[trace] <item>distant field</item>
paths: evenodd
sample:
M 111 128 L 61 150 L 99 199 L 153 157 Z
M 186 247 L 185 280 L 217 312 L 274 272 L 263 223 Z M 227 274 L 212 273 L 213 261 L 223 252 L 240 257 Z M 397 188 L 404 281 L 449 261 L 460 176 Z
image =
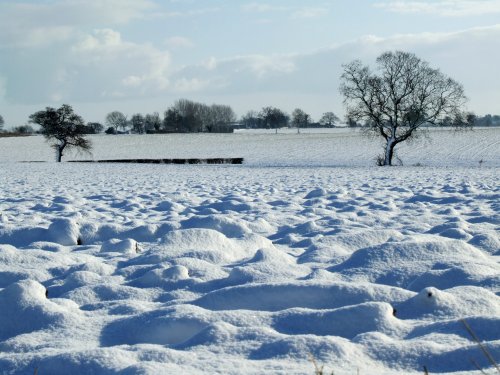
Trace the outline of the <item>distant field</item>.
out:
M 298 134 L 295 129 L 285 129 L 276 134 L 272 131 L 238 131 L 233 134 L 177 134 L 155 135 L 123 135 L 115 136 L 103 135 L 89 136 L 93 143 L 92 154 L 66 153 L 64 160 L 118 159 L 131 158 L 222 158 L 241 157 L 245 158 L 245 164 L 255 166 L 374 166 L 374 158 L 383 151 L 381 139 L 368 137 L 355 130 L 347 129 L 307 129 Z M 433 129 L 412 144 L 400 144 L 397 154 L 405 165 L 454 166 L 478 166 L 482 160 L 482 166 L 500 166 L 500 128 L 481 128 L 466 132 L 456 132 L 445 129 Z M 0 162 L 19 161 L 54 161 L 54 153 L 41 136 L 0 139 Z

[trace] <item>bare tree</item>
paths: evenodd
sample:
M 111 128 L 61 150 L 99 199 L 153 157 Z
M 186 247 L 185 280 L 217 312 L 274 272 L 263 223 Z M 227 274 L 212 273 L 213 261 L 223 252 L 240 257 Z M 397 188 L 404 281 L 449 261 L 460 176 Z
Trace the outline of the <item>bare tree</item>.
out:
M 140 134 L 144 134 L 145 132 L 145 120 L 143 115 L 139 113 L 138 113 L 136 114 L 135 114 L 131 117 L 130 122 L 132 128 L 132 132 L 135 133 Z
M 241 119 L 241 123 L 246 127 L 244 128 L 260 128 L 262 125 L 262 121 L 257 112 L 253 110 L 249 110 Z
M 151 132 L 155 131 L 157 132 L 160 130 L 162 123 L 160 116 L 158 112 L 154 112 L 153 114 L 147 114 L 144 119 L 144 124 L 146 133 L 147 132 Z
M 332 112 L 325 112 L 322 116 L 319 122 L 320 122 L 321 125 L 329 127 L 334 127 L 337 122 L 341 120 Z
M 202 111 L 202 104 L 194 102 L 190 100 L 184 99 L 178 99 L 171 108 L 175 111 L 180 115 L 181 123 L 180 130 L 190 132 L 199 132 L 203 130 Z
M 4 124 L 4 120 L 1 114 L 0 116 L 0 131 L 4 130 L 3 129 Z
M 74 112 L 71 106 L 64 104 L 60 108 L 56 109 L 47 106 L 45 111 L 40 111 L 30 115 L 30 123 L 40 125 L 42 129 L 42 133 L 46 139 L 56 141 L 51 145 L 56 151 L 56 158 L 57 162 L 61 162 L 64 150 L 72 147 L 86 151 L 91 150 L 91 144 L 89 140 L 85 138 L 83 131 L 85 127 L 84 120 Z
M 214 104 L 209 107 L 205 106 L 207 121 L 204 127 L 209 132 L 225 132 L 232 131 L 230 124 L 236 121 L 236 116 L 232 108 L 227 105 L 222 105 Z
M 308 126 L 310 122 L 310 115 L 308 114 L 304 111 L 302 109 L 296 108 L 292 113 L 292 117 L 291 124 L 297 128 L 297 133 L 300 133 L 300 128 L 302 127 L 303 128 Z
M 163 126 L 163 130 L 169 132 L 183 132 L 187 131 L 183 128 L 183 118 L 179 111 L 175 108 L 171 107 L 164 113 Z
M 166 131 L 185 132 L 232 132 L 234 129 L 229 125 L 236 120 L 236 115 L 230 106 L 214 104 L 210 106 L 205 104 L 192 101 L 185 99 L 180 99 L 173 104 L 165 113 L 164 120 L 164 127 Z
M 372 73 L 369 67 L 364 65 L 358 60 L 343 66 L 344 71 L 341 77 L 340 91 L 344 98 L 344 103 L 347 109 L 347 117 L 357 121 L 364 120 L 370 130 L 384 138 L 385 142 L 384 156 L 380 158 L 380 165 L 391 165 L 395 146 L 400 143 L 412 138 L 421 127 L 426 124 L 439 125 L 442 118 L 448 116 L 458 119 L 457 126 L 467 125 L 462 109 L 466 101 L 462 85 L 442 73 L 437 69 L 431 68 L 427 62 L 423 61 L 411 53 L 397 51 L 384 53 L 377 58 L 377 73 Z
M 288 125 L 289 120 L 289 116 L 285 113 L 279 109 L 275 107 L 268 107 L 263 108 L 259 114 L 260 119 L 261 118 L 262 122 L 266 127 L 275 129 L 277 134 L 279 127 Z
M 129 124 L 128 125 L 127 117 L 121 112 L 117 111 L 113 111 L 113 112 L 108 113 L 106 117 L 106 124 L 108 127 L 112 127 L 116 129 L 117 130 L 121 128 L 123 130 L 121 131 L 126 131 L 127 128 Z

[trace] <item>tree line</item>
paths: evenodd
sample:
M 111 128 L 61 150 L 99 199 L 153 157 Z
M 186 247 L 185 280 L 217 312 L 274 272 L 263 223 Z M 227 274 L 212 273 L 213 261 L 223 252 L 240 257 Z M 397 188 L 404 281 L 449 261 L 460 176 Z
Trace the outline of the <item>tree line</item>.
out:
M 113 111 L 107 114 L 104 120 L 104 124 L 97 122 L 78 123 L 78 131 L 84 134 L 96 134 L 100 133 L 113 134 L 123 134 L 127 133 L 140 134 L 185 133 L 199 132 L 216 133 L 228 133 L 233 132 L 235 128 L 260 129 L 277 129 L 283 127 L 294 127 L 298 129 L 310 127 L 335 127 L 341 119 L 332 112 L 325 112 L 318 122 L 314 122 L 310 114 L 299 108 L 295 109 L 291 115 L 276 107 L 268 106 L 264 107 L 259 111 L 251 110 L 238 119 L 233 109 L 228 105 L 215 104 L 209 105 L 185 99 L 179 99 L 164 112 L 163 117 L 157 112 L 145 114 L 138 113 L 128 116 L 119 111 Z M 31 117 L 27 124 L 12 128 L 9 132 L 17 134 L 29 134 L 42 133 L 44 130 L 37 130 L 31 125 L 38 125 Z M 0 132 L 3 131 L 4 120 L 0 114 Z M 47 110 L 53 108 L 47 106 Z
M 358 60 L 344 65 L 339 89 L 344 99 L 347 125 L 351 127 L 361 126 L 385 140 L 384 153 L 377 158 L 378 165 L 391 165 L 397 144 L 410 139 L 427 126 L 450 126 L 458 128 L 467 128 L 475 125 L 490 126 L 500 125 L 500 115 L 479 117 L 463 109 L 467 99 L 462 85 L 411 53 L 397 51 L 384 53 L 377 58 L 375 71 Z M 106 133 L 111 134 L 130 132 L 140 134 L 148 133 L 191 132 L 232 132 L 234 127 L 278 129 L 287 126 L 294 126 L 300 134 L 300 128 L 314 126 L 334 126 L 340 119 L 332 112 L 325 112 L 317 124 L 312 122 L 311 116 L 298 107 L 290 115 L 276 107 L 267 106 L 258 111 L 248 111 L 237 124 L 236 115 L 230 106 L 214 104 L 210 106 L 181 98 L 165 111 L 163 120 L 157 112 L 145 115 L 135 114 L 129 118 L 117 110 L 106 115 Z M 85 123 L 79 115 L 75 114 L 71 106 L 65 104 L 59 110 L 49 107 L 30 116 L 29 124 L 40 125 L 43 136 L 54 141 L 52 145 L 57 153 L 57 160 L 61 161 L 65 147 L 75 147 L 88 151 L 92 146 L 84 135 L 102 132 L 105 127 L 99 123 Z M 0 115 L 0 131 L 5 123 Z

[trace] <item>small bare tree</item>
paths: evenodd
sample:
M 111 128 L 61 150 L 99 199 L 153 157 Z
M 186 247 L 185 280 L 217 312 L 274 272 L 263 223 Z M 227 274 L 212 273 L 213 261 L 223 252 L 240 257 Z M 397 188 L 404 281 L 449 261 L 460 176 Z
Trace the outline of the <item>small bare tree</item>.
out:
M 306 112 L 299 108 L 296 108 L 292 113 L 292 117 L 291 124 L 297 128 L 297 132 L 299 135 L 300 131 L 300 127 L 304 128 L 309 126 L 311 119 L 310 115 L 306 113 Z
M 409 139 L 415 135 L 417 130 L 426 124 L 439 125 L 444 117 L 449 116 L 455 119 L 454 125 L 458 127 L 470 125 L 467 117 L 462 111 L 466 99 L 462 85 L 442 73 L 437 69 L 431 68 L 427 62 L 423 61 L 411 53 L 398 51 L 394 52 L 386 52 L 377 58 L 377 73 L 372 73 L 369 67 L 364 65 L 358 60 L 343 66 L 344 71 L 341 77 L 340 91 L 343 96 L 347 111 L 347 116 L 357 121 L 364 120 L 368 125 L 368 129 L 385 139 L 385 151 L 380 160 L 381 165 L 391 165 L 396 145 Z
M 118 111 L 114 111 L 109 113 L 108 113 L 105 120 L 106 124 L 108 127 L 112 127 L 116 130 L 119 130 L 121 128 L 124 133 L 127 129 L 129 125 L 127 118 L 122 112 Z
M 61 162 L 64 149 L 74 147 L 86 151 L 91 150 L 91 144 L 89 140 L 85 138 L 85 124 L 83 118 L 74 113 L 71 106 L 64 104 L 58 110 L 47 106 L 45 111 L 40 111 L 30 115 L 30 123 L 36 124 L 41 126 L 41 132 L 47 140 L 55 140 L 52 146 L 56 151 L 56 158 L 57 162 Z

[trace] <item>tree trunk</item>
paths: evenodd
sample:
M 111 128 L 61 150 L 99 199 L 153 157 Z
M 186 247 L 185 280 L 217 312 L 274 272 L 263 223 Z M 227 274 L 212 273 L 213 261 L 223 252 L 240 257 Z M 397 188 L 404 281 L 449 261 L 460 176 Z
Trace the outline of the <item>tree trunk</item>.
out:
M 63 141 L 61 144 L 57 145 L 56 150 L 56 160 L 57 162 L 61 162 L 63 154 L 63 151 L 67 143 L 65 142 L 67 141 Z
M 61 162 L 63 154 L 62 155 L 62 150 L 60 145 L 56 150 L 56 160 L 57 162 Z
M 396 146 L 396 142 L 391 138 L 392 139 L 388 139 L 386 145 L 384 161 L 383 166 L 392 166 L 392 160 L 394 153 L 394 147 Z

